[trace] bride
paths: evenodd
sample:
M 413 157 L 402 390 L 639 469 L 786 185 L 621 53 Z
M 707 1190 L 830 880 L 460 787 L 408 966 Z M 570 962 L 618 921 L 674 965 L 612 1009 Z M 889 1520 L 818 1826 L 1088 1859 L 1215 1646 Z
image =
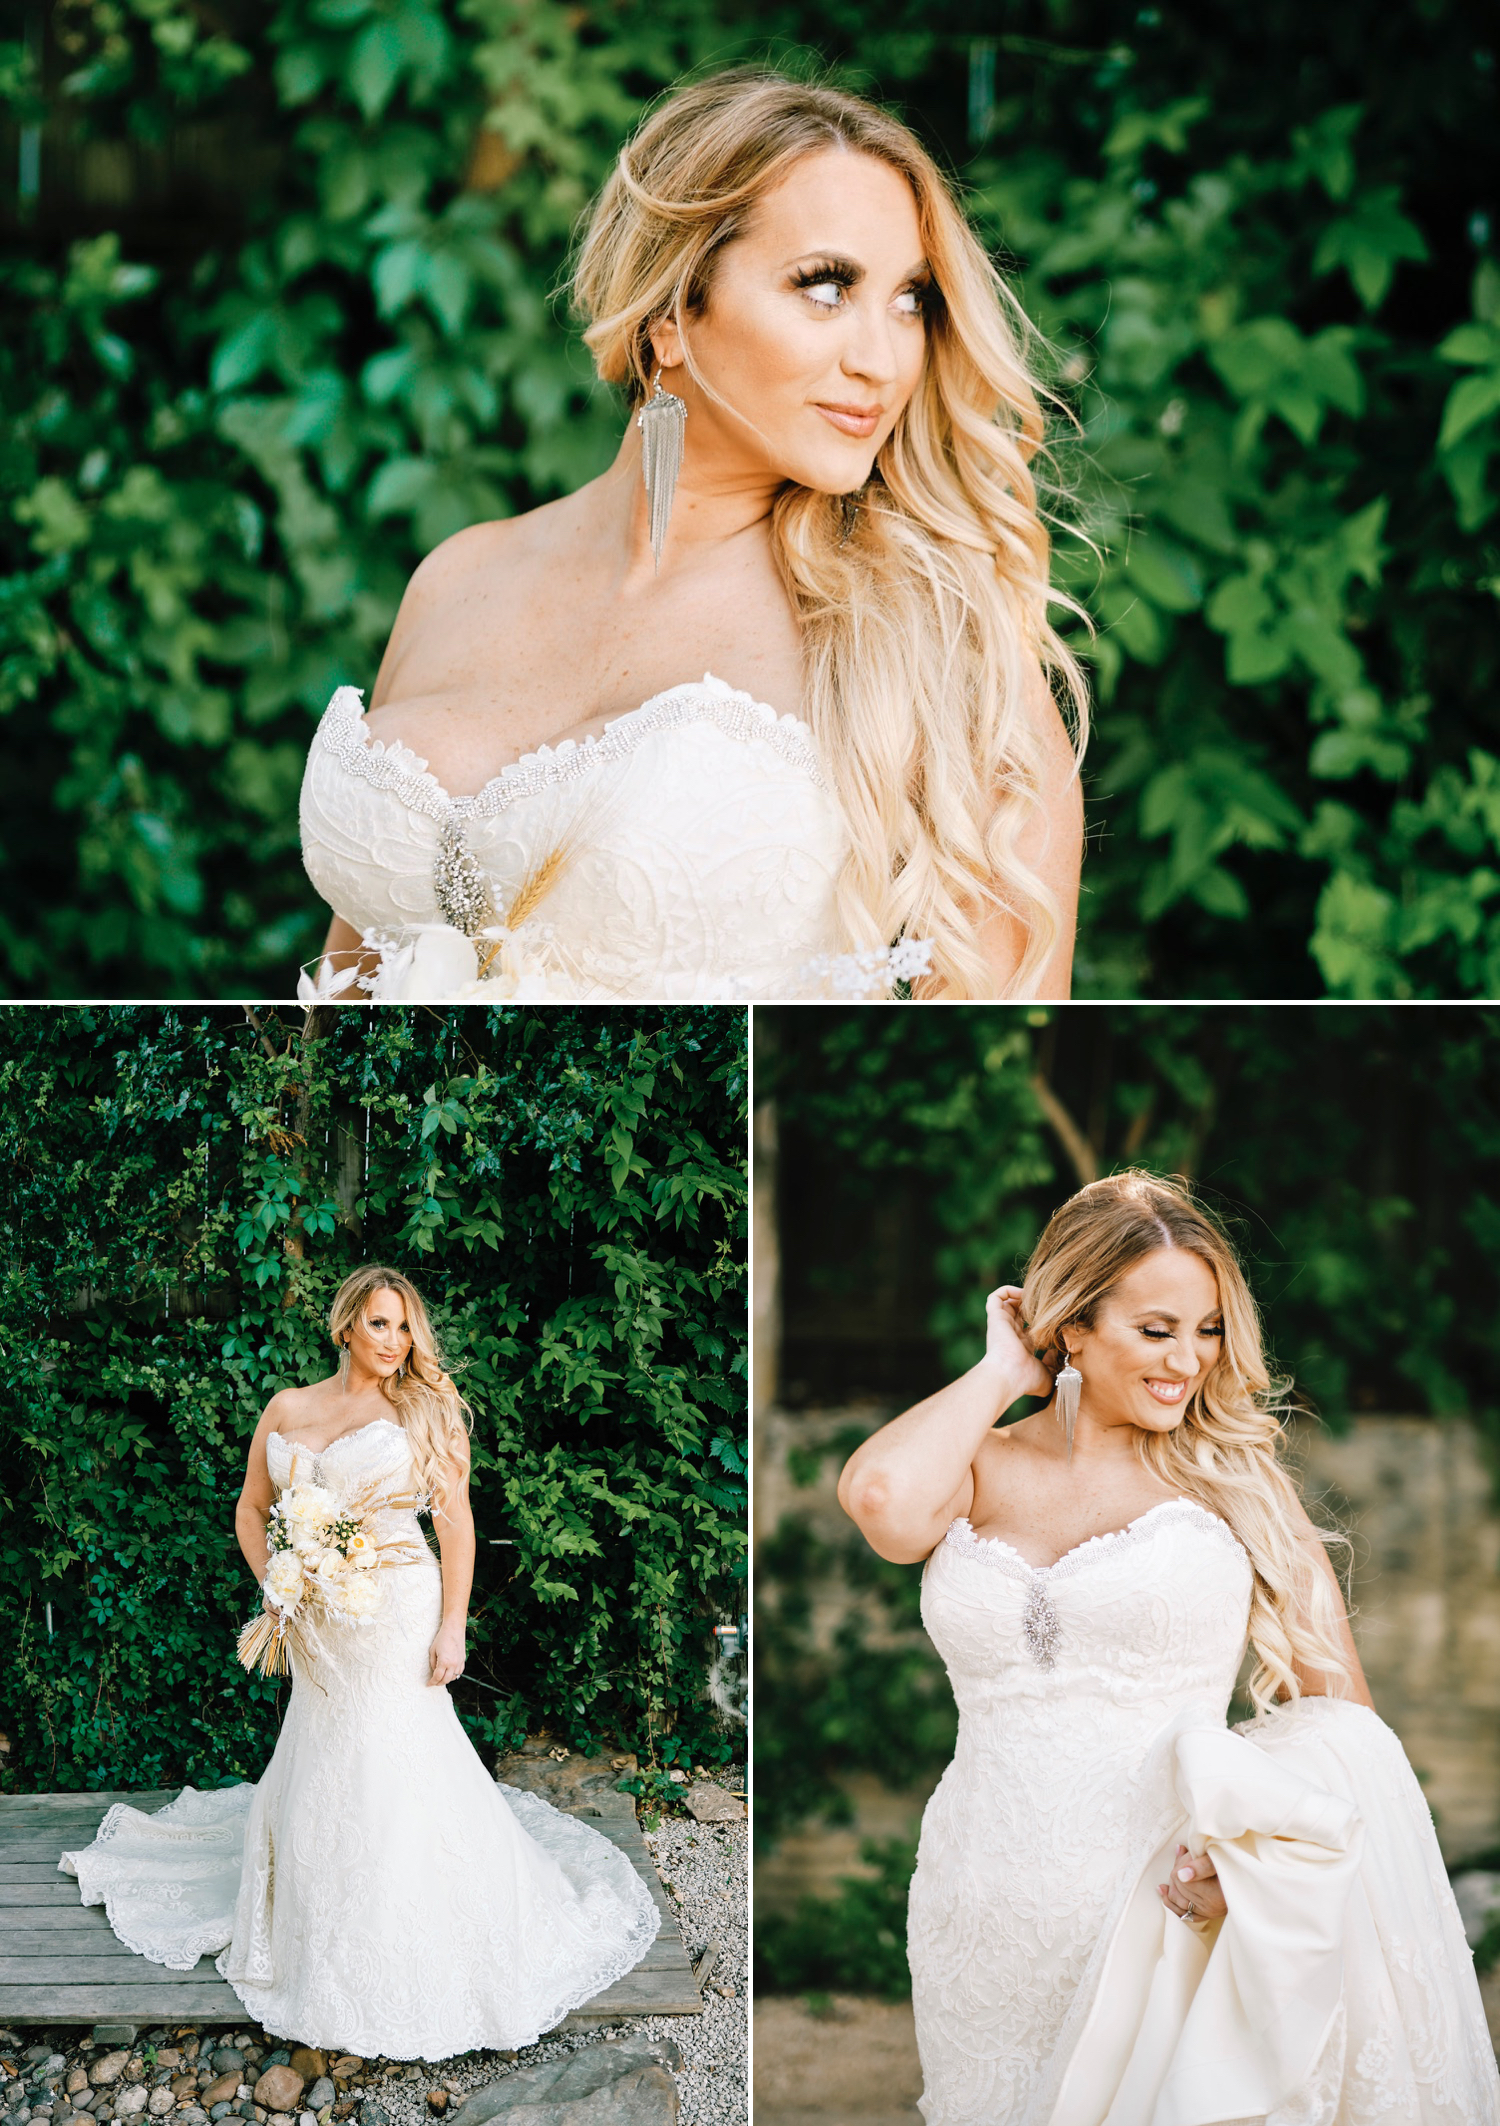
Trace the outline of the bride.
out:
M 440 1363 L 421 1296 L 400 1273 L 367 1266 L 341 1285 L 329 1315 L 340 1368 L 328 1379 L 275 1394 L 255 1430 L 235 1525 L 241 1549 L 258 1582 L 268 1581 L 267 1517 L 288 1490 L 294 1516 L 315 1485 L 401 1558 L 357 1578 L 381 1585 L 374 1617 L 299 1620 L 290 1705 L 272 1758 L 258 1785 L 183 1794 L 153 1817 L 119 1804 L 106 1814 L 93 1846 L 61 1856 L 87 1904 L 104 1903 L 112 1929 L 131 1950 L 178 1970 L 219 1949 L 217 1967 L 257 2022 L 280 2037 L 360 2055 L 435 2060 L 476 2048 L 521 2048 L 639 1963 L 659 1929 L 657 1907 L 628 1859 L 593 1828 L 489 1777 L 462 1728 L 445 1687 L 463 1672 L 465 1620 L 474 1556 L 464 1404 Z M 441 1568 L 422 1539 L 413 1503 L 428 1498 L 441 1549 Z
M 1056 1212 L 1034 1251 L 1024 1283 L 990 1295 L 986 1356 L 966 1374 L 871 1437 L 844 1468 L 839 1496 L 877 1552 L 901 1563 L 924 1559 L 923 1619 L 948 1668 L 961 1714 L 956 1755 L 926 1810 L 909 1910 L 909 1959 L 930 2126 L 1497 2126 L 1500 2085 L 1470 1956 L 1422 1795 L 1396 1738 L 1374 1712 L 1325 1546 L 1278 1461 L 1278 1411 L 1251 1296 L 1228 1242 L 1179 1183 L 1131 1172 L 1092 1183 Z M 1224 1719 L 1248 1639 L 1255 1718 L 1230 1731 Z M 1009 1426 L 995 1422 L 1019 1396 L 1048 1396 L 1047 1407 Z
M 355 687 L 336 691 L 311 747 L 300 804 L 305 869 L 335 914 L 309 995 L 721 1000 L 893 992 L 984 998 L 1067 995 L 1082 845 L 1077 761 L 1055 694 L 1083 733 L 1079 668 L 1050 624 L 1049 551 L 1033 466 L 1044 437 L 1028 327 L 931 158 L 904 124 L 859 97 L 740 69 L 683 88 L 659 105 L 624 148 L 587 224 L 572 285 L 599 376 L 631 411 L 612 467 L 574 494 L 511 520 L 473 525 L 429 554 L 408 585 L 366 712 Z

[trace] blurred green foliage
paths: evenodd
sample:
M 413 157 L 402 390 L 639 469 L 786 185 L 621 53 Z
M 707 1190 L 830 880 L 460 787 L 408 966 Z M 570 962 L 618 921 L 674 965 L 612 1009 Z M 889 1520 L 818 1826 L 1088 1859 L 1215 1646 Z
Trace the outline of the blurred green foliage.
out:
M 1302 1404 L 1339 1429 L 1358 1411 L 1469 1415 L 1500 1468 L 1500 1011 L 1480 1007 L 1143 1005 L 1081 1008 L 959 1006 L 924 1012 L 757 1010 L 756 1095 L 776 1105 L 782 1409 L 806 1412 L 806 1435 L 787 1454 L 794 1488 L 836 1471 L 870 1423 L 869 1402 L 894 1415 L 975 1362 L 983 1348 L 983 1296 L 1001 1281 L 1016 1281 L 1048 1216 L 1084 1180 L 1131 1164 L 1186 1175 L 1227 1222 L 1263 1311 L 1272 1358 Z M 854 1529 L 795 1506 L 757 1550 L 755 1743 L 758 1840 L 763 1852 L 801 1824 L 851 1822 L 850 1775 L 872 1774 L 899 1793 L 933 1781 L 950 1756 L 957 1722 L 944 1672 L 920 1629 L 918 1572 L 878 1560 Z M 878 1912 L 899 1911 L 915 1848 L 898 1840 L 864 1852 L 870 1873 L 848 1879 L 838 1897 L 757 1922 L 759 1981 L 770 1990 L 900 1991 L 904 1966 L 879 1936 Z
M 577 220 L 644 102 L 687 69 L 765 56 L 818 64 L 901 105 L 949 164 L 1055 348 L 1054 383 L 1082 429 L 1061 428 L 1057 475 L 1073 489 L 1060 573 L 1097 614 L 1093 818 L 1078 978 L 1083 995 L 1472 996 L 1500 988 L 1500 742 L 1496 734 L 1500 343 L 1492 158 L 1497 115 L 1494 41 L 1459 0 L 1402 10 L 1140 6 L 1115 0 L 998 0 L 980 24 L 953 0 L 608 0 L 225 0 L 210 14 L 181 0 L 66 0 L 38 45 L 0 43 L 1 152 L 41 125 L 41 197 L 9 227 L 0 272 L 0 700 L 11 760 L 0 832 L 0 982 L 16 994 L 252 994 L 316 949 L 323 918 L 296 861 L 296 785 L 313 721 L 337 682 L 371 683 L 405 577 L 424 550 L 470 521 L 531 506 L 598 471 L 619 432 L 554 296 Z
M 0 1168 L 4 1173 L 0 1328 L 9 1385 L 0 1414 L 0 1722 L 10 1739 L 5 1789 L 144 1788 L 257 1776 L 274 1742 L 280 1685 L 241 1670 L 233 1642 L 254 1590 L 232 1532 L 248 1437 L 272 1392 L 331 1370 L 326 1309 L 348 1270 L 374 1258 L 409 1270 L 427 1299 L 444 1352 L 475 1412 L 473 1497 L 479 1543 L 466 1672 L 453 1696 L 475 1742 L 504 1750 L 540 1724 L 576 1747 L 613 1733 L 650 1766 L 725 1760 L 744 1739 L 709 1695 L 714 1622 L 739 1617 L 746 1561 L 743 1015 L 718 1011 L 328 1010 L 36 1008 L 0 1021 Z

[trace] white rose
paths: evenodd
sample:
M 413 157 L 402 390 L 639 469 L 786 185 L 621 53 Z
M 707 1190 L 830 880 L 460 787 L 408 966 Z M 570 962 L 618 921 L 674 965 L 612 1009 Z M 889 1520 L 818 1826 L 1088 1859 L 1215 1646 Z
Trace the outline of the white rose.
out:
M 341 1605 L 346 1613 L 355 1617 L 369 1617 L 377 1611 L 382 1601 L 382 1591 L 378 1582 L 372 1578 L 351 1576 L 342 1582 L 339 1592 Z
M 288 1517 L 295 1522 L 325 1524 L 334 1518 L 337 1511 L 337 1502 L 332 1493 L 323 1487 L 313 1484 L 298 1484 L 283 1498 L 283 1507 Z
M 322 1525 L 308 1522 L 295 1523 L 292 1538 L 292 1549 L 303 1558 L 309 1569 L 315 1567 L 324 1547 Z
M 326 1585 L 336 1583 L 342 1578 L 346 1569 L 344 1559 L 336 1549 L 329 1549 L 323 1553 L 316 1568 L 316 1576 L 320 1582 Z
M 279 1552 L 270 1562 L 263 1583 L 264 1591 L 274 1605 L 288 1611 L 294 1610 L 300 1600 L 303 1588 L 303 1569 L 301 1561 L 294 1552 Z

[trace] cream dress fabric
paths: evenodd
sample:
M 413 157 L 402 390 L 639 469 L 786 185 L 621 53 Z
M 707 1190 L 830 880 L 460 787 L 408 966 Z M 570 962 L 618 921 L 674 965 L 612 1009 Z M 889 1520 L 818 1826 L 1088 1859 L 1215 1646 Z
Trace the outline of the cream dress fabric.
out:
M 361 935 L 388 948 L 374 995 L 434 1001 L 518 997 L 594 1000 L 723 1001 L 888 992 L 893 978 L 926 964 L 842 951 L 834 885 L 846 852 L 846 835 L 806 726 L 705 674 L 613 720 L 599 737 L 527 753 L 473 796 L 452 797 L 410 748 L 370 738 L 357 689 L 339 688 L 322 719 L 306 764 L 300 811 L 304 867 L 321 897 Z
M 909 1949 L 928 2126 L 1412 2126 L 1498 2126 L 1500 2088 L 1473 1965 L 1421 1792 L 1393 1733 L 1365 1707 L 1311 1698 L 1232 1732 L 1224 1719 L 1247 1639 L 1251 1565 L 1228 1525 L 1189 1500 L 1162 1502 L 1122 1531 L 1086 1542 L 1045 1570 L 956 1521 L 924 1571 L 923 1619 L 949 1670 L 961 1716 L 956 1753 L 925 1813 L 909 1912 Z M 1224 1920 L 1196 1931 L 1163 1909 L 1157 1896 L 1179 1842 L 1213 1855 L 1230 1909 Z
M 464 1732 L 445 1688 L 428 1685 L 428 1653 L 441 1617 L 440 1567 L 428 1560 L 381 1570 L 384 1606 L 366 1625 L 335 1619 L 320 1627 L 307 1671 L 297 1670 L 278 1745 L 259 1784 L 184 1793 L 154 1817 L 120 1804 L 109 1810 L 91 1847 L 62 1855 L 60 1867 L 78 1878 L 83 1903 L 103 1903 L 116 1936 L 151 1961 L 186 1970 L 209 1951 L 255 2020 L 280 2036 L 369 2056 L 439 2059 L 477 2047 L 516 2048 L 529 2043 L 640 1962 L 661 1924 L 655 1902 L 628 1859 L 597 1831 L 533 1796 L 493 1782 Z M 373 1481 L 393 1497 L 411 1485 L 411 1456 L 403 1427 L 383 1418 L 335 1442 L 319 1457 L 297 1449 L 297 1476 L 349 1498 Z M 292 1479 L 292 1449 L 274 1432 L 267 1441 L 270 1476 L 279 1490 Z M 414 1512 L 387 1512 L 389 1533 L 421 1537 Z

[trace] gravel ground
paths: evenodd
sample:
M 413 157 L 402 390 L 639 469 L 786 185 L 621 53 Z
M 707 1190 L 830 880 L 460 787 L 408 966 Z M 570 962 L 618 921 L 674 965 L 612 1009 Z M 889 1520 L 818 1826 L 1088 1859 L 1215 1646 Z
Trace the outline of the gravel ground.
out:
M 438 2064 L 366 2060 L 358 2074 L 338 2081 L 338 2103 L 293 2115 L 297 2126 L 381 2126 L 376 2107 L 390 2126 L 432 2126 L 428 2091 L 447 2090 L 450 2116 L 461 2126 L 463 2106 L 451 2100 L 512 2072 L 632 2032 L 671 2042 L 668 2056 L 681 2101 L 680 2126 L 746 2126 L 748 2114 L 748 1825 L 707 1826 L 670 1818 L 646 1839 L 677 1914 L 689 1956 L 694 1962 L 716 1938 L 720 1943 L 701 2015 L 628 2021 L 550 2038 L 517 2053 L 479 2052 Z M 168 2085 L 172 2074 L 139 2059 L 150 2038 L 180 2051 L 179 2083 L 210 2081 L 213 2069 L 199 2065 L 198 2039 L 181 2026 L 143 2033 L 132 2048 L 92 2042 L 79 2032 L 28 2024 L 0 2035 L 0 2111 L 10 2126 L 48 2126 L 54 2110 L 60 2121 L 69 2110 L 63 2088 L 69 2071 L 118 2051 L 133 2054 L 118 2082 Z M 247 2083 L 290 2055 L 286 2043 L 246 2026 L 232 2033 L 216 2027 L 202 2032 L 202 2059 L 229 2045 L 245 2056 Z M 182 2085 L 160 2126 L 208 2126 L 191 2090 Z M 253 2120 L 267 2117 L 262 2109 L 245 2105 Z M 35 2050 L 49 2044 L 56 2048 L 50 2058 Z M 227 2114 L 223 2126 L 239 2126 L 234 2113 Z

